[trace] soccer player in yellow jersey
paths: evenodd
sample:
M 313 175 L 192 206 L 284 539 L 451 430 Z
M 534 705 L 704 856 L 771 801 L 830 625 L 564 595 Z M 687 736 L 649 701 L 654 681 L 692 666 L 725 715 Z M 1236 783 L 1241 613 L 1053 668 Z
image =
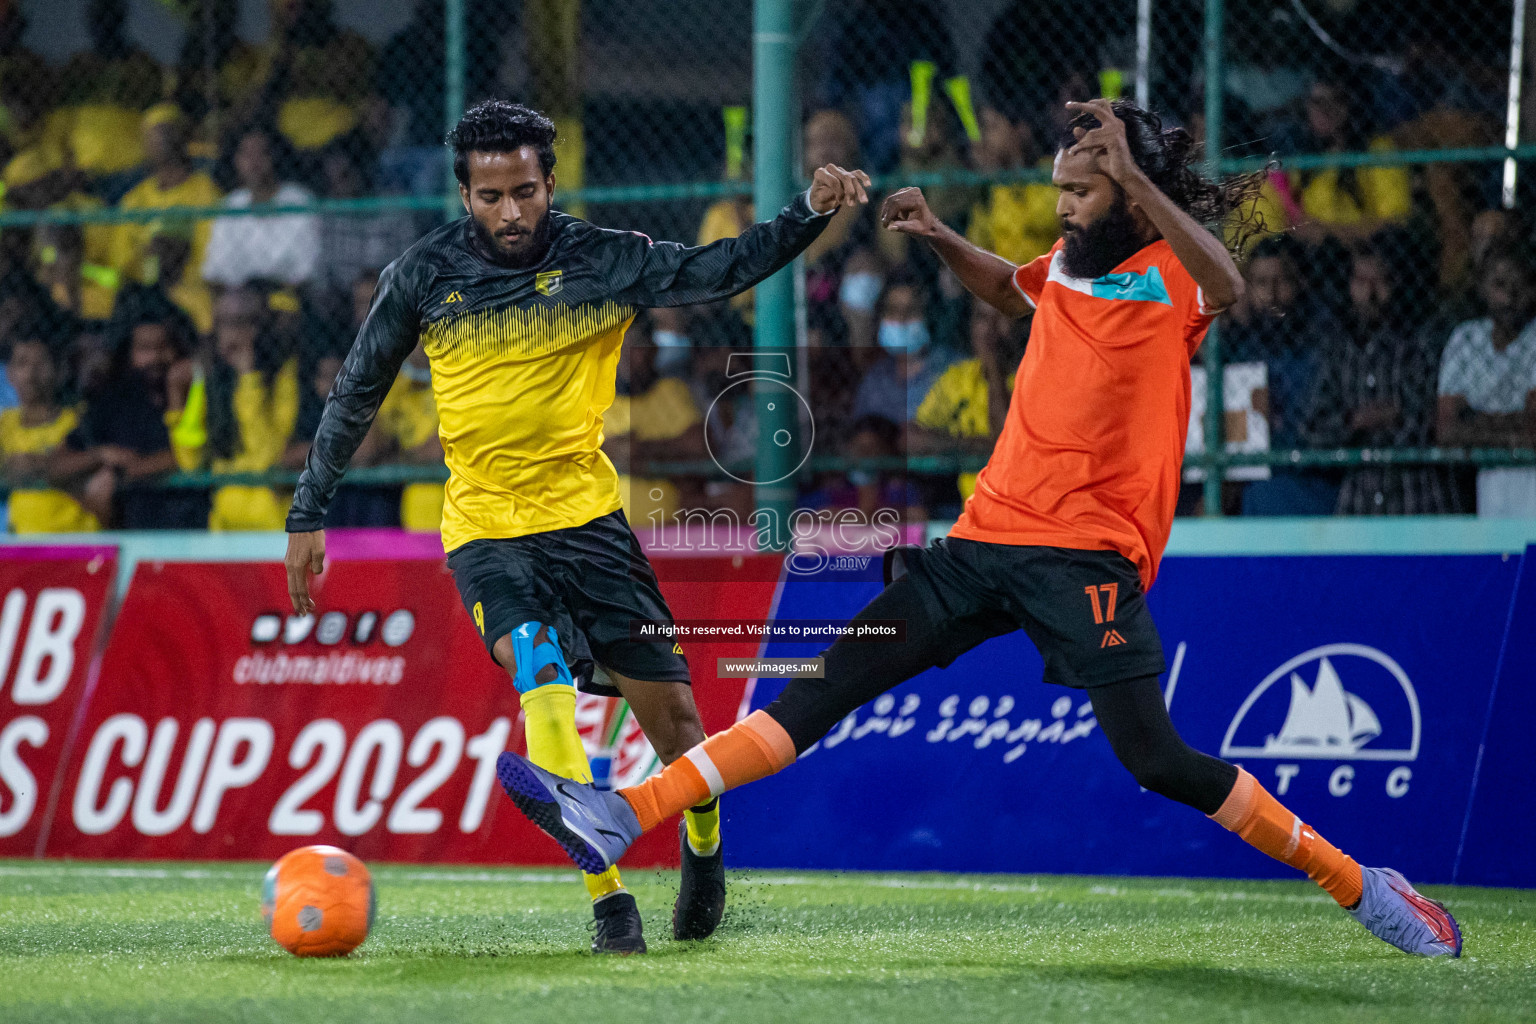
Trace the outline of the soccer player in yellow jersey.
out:
M 448 137 L 466 216 L 426 235 L 381 274 L 371 308 L 328 399 L 287 520 L 289 588 L 296 612 L 313 611 L 307 576 L 324 566 L 324 514 L 345 470 L 408 355 L 420 340 L 428 357 L 448 479 L 441 533 L 456 584 L 492 658 L 510 674 L 525 711 L 530 759 L 568 778 L 592 778 L 574 723 L 575 689 L 626 698 L 660 758 L 668 764 L 704 738 L 682 650 L 671 640 L 631 640 L 633 621 L 672 621 L 652 570 L 621 511 L 617 472 L 602 451 L 604 413 L 614 401 L 616 370 L 625 329 L 640 308 L 718 301 L 751 287 L 792 261 L 818 235 L 835 208 L 867 203 L 868 176 L 831 165 L 816 170 L 812 186 L 774 219 L 703 247 L 656 242 L 638 233 L 602 229 L 551 209 L 555 187 L 554 125 L 542 113 L 496 99 L 470 109 Z M 673 937 L 693 940 L 711 935 L 723 911 L 725 895 L 716 800 L 685 811 L 682 887 L 673 914 Z M 593 952 L 645 951 L 638 910 L 612 869 L 587 879 L 597 921 Z M 603 665 L 615 688 L 593 684 L 596 664 Z

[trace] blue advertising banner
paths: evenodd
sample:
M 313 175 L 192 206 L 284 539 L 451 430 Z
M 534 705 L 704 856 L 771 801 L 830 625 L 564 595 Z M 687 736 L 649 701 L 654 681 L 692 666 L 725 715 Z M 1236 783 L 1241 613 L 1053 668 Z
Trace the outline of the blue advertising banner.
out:
M 1170 664 L 1163 682 L 1174 721 L 1191 745 L 1243 765 L 1307 822 L 1364 863 L 1393 865 L 1418 881 L 1450 882 L 1520 560 L 1497 555 L 1169 557 L 1149 598 Z M 1087 693 L 1043 685 L 1041 659 L 1021 632 L 985 643 L 947 668 L 924 673 L 852 714 L 790 769 L 727 801 L 733 866 L 1279 877 L 1295 876 L 1193 811 L 1139 788 L 1099 734 Z M 831 573 L 786 581 L 777 610 L 779 619 L 848 619 L 880 588 L 877 580 Z M 765 656 L 813 655 L 820 645 L 773 643 Z M 782 688 L 781 681 L 759 680 L 751 706 L 764 707 Z
M 1536 886 L 1536 787 L 1532 787 L 1536 757 L 1531 738 L 1536 734 L 1536 546 L 1527 549 L 1510 614 L 1508 632 L 1503 645 L 1496 688 L 1490 700 L 1473 793 L 1454 872 L 1454 880 L 1471 884 Z

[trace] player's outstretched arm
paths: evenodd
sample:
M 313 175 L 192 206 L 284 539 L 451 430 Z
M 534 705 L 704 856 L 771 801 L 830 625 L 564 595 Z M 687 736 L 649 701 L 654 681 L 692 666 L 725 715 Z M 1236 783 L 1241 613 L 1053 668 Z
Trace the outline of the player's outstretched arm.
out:
M 398 260 L 384 271 L 376 288 L 369 313 L 349 352 L 324 407 L 319 427 L 297 484 L 286 524 L 290 537 L 287 565 L 290 596 L 296 613 L 306 614 L 315 608 L 309 593 L 309 572 L 319 572 L 323 564 L 323 520 L 348 463 L 364 439 L 403 362 L 416 345 L 420 322 L 408 277 Z
M 615 298 L 639 307 L 664 307 L 718 301 L 747 290 L 790 263 L 821 233 L 835 209 L 867 204 L 870 179 L 864 172 L 828 165 L 816 170 L 811 188 L 794 199 L 775 219 L 752 225 L 740 235 L 695 248 L 672 242 L 653 242 L 633 233 L 613 233 L 620 247 L 644 246 L 639 252 L 623 252 L 621 260 L 635 268 L 635 275 Z
M 1100 122 L 1093 130 L 1075 129 L 1077 141 L 1070 152 L 1087 152 L 1095 157 L 1099 168 L 1125 191 L 1127 200 L 1141 209 L 1171 247 L 1175 255 L 1202 291 L 1204 312 L 1215 314 L 1236 303 L 1244 291 L 1244 281 L 1224 243 L 1177 205 L 1150 180 L 1135 163 L 1126 140 L 1124 125 L 1114 112 L 1108 100 L 1098 99 L 1086 102 L 1070 102 L 1065 105 L 1074 112 L 1090 114 Z
M 908 187 L 895 192 L 886 199 L 881 210 L 881 224 L 887 229 L 925 239 L 966 288 L 973 294 L 1010 317 L 1022 317 L 1030 310 L 1029 304 L 1013 285 L 1014 264 L 969 242 L 966 238 L 943 223 L 932 213 L 920 189 Z

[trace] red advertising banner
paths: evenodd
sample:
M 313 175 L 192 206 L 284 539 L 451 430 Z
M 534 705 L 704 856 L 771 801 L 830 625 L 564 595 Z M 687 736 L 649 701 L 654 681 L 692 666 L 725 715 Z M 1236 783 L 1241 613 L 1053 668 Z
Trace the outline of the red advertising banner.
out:
M 9 546 L 0 551 L 0 714 L 0 856 L 36 856 L 57 791 L 58 770 L 68 742 L 71 727 L 89 684 L 96 639 L 112 586 L 116 565 L 116 548 L 94 545 L 55 547 Z
M 495 758 L 505 749 L 523 749 L 517 695 L 505 673 L 490 661 L 441 560 L 335 561 L 323 578 L 317 616 L 291 616 L 282 565 L 246 563 L 156 563 L 139 565 L 116 622 L 95 693 L 72 751 L 47 854 L 111 858 L 275 858 L 298 844 L 333 843 L 367 860 L 539 864 L 566 863 L 558 848 L 511 808 L 495 779 Z M 610 758 L 614 780 L 627 782 L 654 768 L 654 757 L 619 702 L 584 697 L 580 711 L 592 752 Z M 735 582 L 727 557 L 718 581 L 663 584 L 677 616 L 767 615 L 773 584 Z M 705 728 L 718 729 L 735 719 L 743 681 L 714 679 L 715 655 L 750 654 L 713 646 L 690 658 Z M 676 863 L 676 833 L 658 829 L 625 860 L 638 866 Z

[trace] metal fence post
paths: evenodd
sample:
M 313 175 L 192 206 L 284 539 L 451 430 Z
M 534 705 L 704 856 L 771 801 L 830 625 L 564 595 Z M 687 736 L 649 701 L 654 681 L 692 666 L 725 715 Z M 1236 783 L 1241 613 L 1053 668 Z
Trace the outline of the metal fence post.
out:
M 1505 144 L 1506 148 L 1512 150 L 1519 144 L 1521 100 L 1526 12 L 1526 0 L 1514 0 L 1511 34 Z M 1513 209 L 1516 203 L 1517 163 L 1514 156 L 1505 158 L 1503 167 L 1502 190 L 1502 204 L 1505 209 Z
M 791 0 L 754 0 L 753 49 L 754 206 L 758 220 L 772 218 L 788 202 L 794 191 L 792 162 L 794 120 L 793 90 L 794 45 Z M 794 506 L 795 484 L 792 474 L 795 446 L 775 443 L 782 431 L 793 432 L 798 411 L 772 379 L 758 376 L 754 388 L 758 430 L 755 475 L 755 506 L 770 515 L 768 522 L 779 524 L 775 544 L 789 535 L 783 525 Z M 794 303 L 792 275 L 780 272 L 755 287 L 754 348 L 789 353 L 794 340 Z
M 444 86 L 444 103 L 445 133 L 455 127 L 464 110 L 465 96 L 466 49 L 465 26 L 465 0 L 445 0 L 444 60 L 445 77 Z M 448 165 L 448 185 L 444 198 L 445 215 L 454 220 L 463 213 L 456 190 L 453 186 L 453 153 L 449 151 L 446 157 Z
M 1206 375 L 1206 405 L 1204 423 L 1204 452 L 1202 457 L 1205 467 L 1203 502 L 1205 515 L 1218 516 L 1222 515 L 1222 500 L 1224 437 L 1224 387 L 1219 324 L 1212 323 L 1203 344 Z M 1223 83 L 1223 28 L 1224 0 L 1205 0 L 1204 49 L 1205 171 L 1212 178 L 1220 175 L 1222 145 Z

